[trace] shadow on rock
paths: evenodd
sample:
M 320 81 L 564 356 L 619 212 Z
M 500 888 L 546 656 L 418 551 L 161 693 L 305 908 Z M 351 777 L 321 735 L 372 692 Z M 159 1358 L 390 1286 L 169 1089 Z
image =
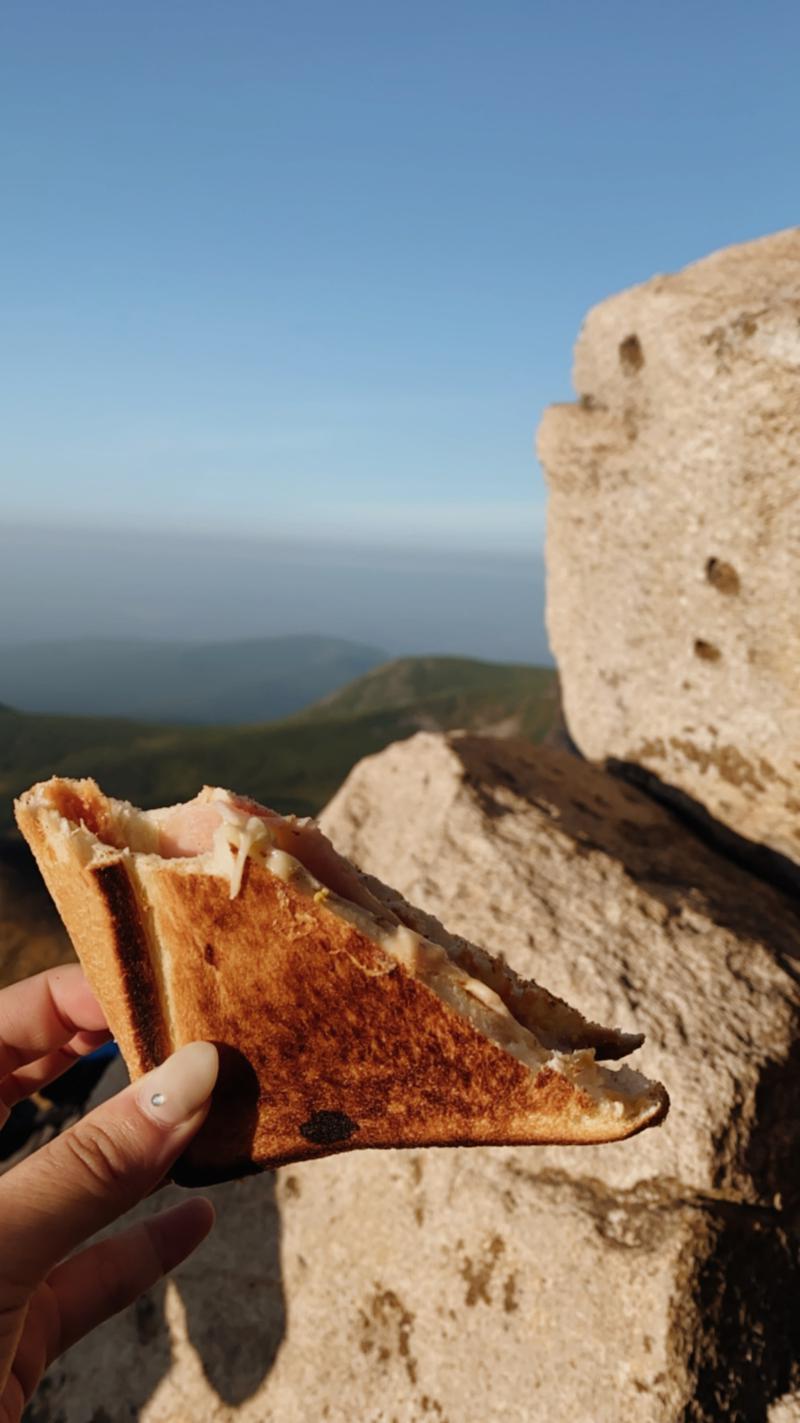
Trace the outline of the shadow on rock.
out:
M 190 1259 L 177 1276 L 176 1283 L 185 1314 L 187 1334 L 200 1359 L 206 1378 L 226 1405 L 239 1405 L 256 1392 L 270 1371 L 285 1332 L 285 1306 L 280 1263 L 280 1217 L 275 1194 L 274 1175 L 266 1174 L 215 1188 L 209 1192 L 217 1212 L 217 1226 L 195 1262 Z
M 463 764 L 465 777 L 486 811 L 496 819 L 513 810 L 515 796 L 539 807 L 570 844 L 568 853 L 576 857 L 607 855 L 664 907 L 669 920 L 697 910 L 712 924 L 767 946 L 786 975 L 786 998 L 795 1001 L 791 983 L 800 977 L 800 913 L 797 896 L 798 870 L 769 851 L 759 858 L 750 846 L 654 784 L 654 777 L 631 777 L 630 768 L 616 764 L 607 771 L 557 750 L 529 749 L 522 743 L 496 743 L 465 735 L 450 742 Z M 800 1386 L 800 1252 L 798 1248 L 800 1208 L 800 1025 L 796 1027 L 793 1051 L 763 1064 L 740 1172 L 759 1205 L 731 1203 L 726 1209 L 710 1196 L 704 1207 L 714 1220 L 706 1245 L 693 1244 L 685 1265 L 700 1326 L 687 1351 L 696 1389 L 684 1415 L 685 1423 L 713 1423 L 722 1416 L 734 1423 L 768 1423 L 772 1403 Z M 732 1139 L 729 1151 L 718 1147 L 721 1160 L 736 1160 L 742 1123 L 736 1110 L 727 1126 Z M 714 1185 L 735 1190 L 736 1184 L 721 1177 Z M 737 971 L 729 960 L 725 972 Z
M 198 1251 L 173 1273 L 169 1287 L 163 1282 L 77 1345 L 52 1367 L 26 1412 L 25 1423 L 109 1423 L 138 1418 L 164 1379 L 170 1374 L 185 1337 L 191 1345 L 209 1385 L 227 1407 L 238 1407 L 259 1390 L 272 1367 L 285 1332 L 285 1307 L 280 1258 L 281 1226 L 273 1174 L 267 1173 L 205 1190 L 218 1213 L 214 1230 Z M 123 1062 L 118 1058 L 105 1073 L 87 1106 L 87 1111 L 120 1090 L 127 1080 Z M 125 1224 L 187 1199 L 186 1190 L 172 1184 L 144 1203 L 126 1219 Z M 203 1417 L 209 1408 L 207 1395 L 191 1399 L 191 1383 L 187 1386 L 187 1401 L 194 1417 Z M 178 1300 L 166 1298 L 168 1289 L 175 1292 Z
M 163 1319 L 164 1285 L 140 1297 L 136 1304 L 57 1360 L 45 1376 L 23 1415 L 23 1423 L 121 1423 L 135 1420 L 170 1368 L 172 1353 L 170 1338 Z M 136 1360 L 135 1370 L 127 1365 L 130 1360 Z M 88 1365 L 84 1378 L 84 1360 Z
M 197 1355 L 207 1382 L 226 1406 L 236 1408 L 256 1393 L 270 1372 L 285 1331 L 285 1309 L 279 1258 L 280 1223 L 272 1176 L 263 1176 L 209 1190 L 217 1211 L 217 1223 L 208 1242 L 171 1277 L 185 1322 L 185 1334 Z M 24 1423 L 114 1423 L 136 1419 L 173 1367 L 173 1358 L 183 1330 L 171 1305 L 172 1329 L 167 1321 L 167 1285 L 163 1282 L 137 1299 L 135 1304 L 79 1344 L 52 1367 L 24 1415 Z M 208 1406 L 208 1398 L 191 1399 L 191 1383 L 186 1390 L 193 1417 L 202 1418 Z M 169 1188 L 158 1198 L 158 1209 L 186 1197 L 178 1188 Z
M 563 750 L 537 747 L 520 740 L 498 741 L 463 734 L 450 742 L 464 765 L 465 777 L 488 815 L 496 819 L 514 811 L 513 796 L 520 796 L 542 809 L 573 842 L 575 855 L 587 855 L 598 850 L 619 862 L 627 874 L 663 904 L 671 916 L 694 902 L 717 924 L 741 936 L 751 935 L 768 943 L 786 971 L 795 976 L 800 958 L 800 906 L 787 876 L 779 883 L 775 863 L 780 857 L 768 852 L 773 874 L 761 878 L 764 865 L 735 858 L 741 872 L 732 874 L 729 831 L 724 846 L 696 816 L 685 813 L 666 795 L 656 796 L 651 782 L 634 786 L 617 763 L 605 770 Z M 513 798 L 505 804 L 504 787 Z
M 634 786 L 664 806 L 699 839 L 761 880 L 773 885 L 797 902 L 800 898 L 800 866 L 794 861 L 767 846 L 749 840 L 718 820 L 697 800 L 678 788 L 663 781 L 654 773 L 634 763 L 611 758 L 606 765 L 610 774 Z

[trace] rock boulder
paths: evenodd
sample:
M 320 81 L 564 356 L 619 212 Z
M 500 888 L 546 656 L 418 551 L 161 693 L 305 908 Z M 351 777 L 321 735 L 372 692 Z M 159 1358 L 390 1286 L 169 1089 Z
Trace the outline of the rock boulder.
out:
M 494 949 L 592 1016 L 647 1032 L 641 1069 L 666 1081 L 674 1103 L 665 1126 L 609 1147 L 355 1153 L 214 1189 L 220 1219 L 213 1238 L 163 1287 L 80 1345 L 52 1370 L 31 1423 L 70 1423 L 139 1417 L 145 1423 L 242 1419 L 254 1423 L 536 1423 L 568 1417 L 573 1423 L 764 1422 L 793 1417 L 798 1351 L 796 1238 L 800 1075 L 791 1067 L 797 1041 L 797 915 L 788 898 L 736 869 L 636 790 L 561 752 L 477 737 L 422 734 L 359 764 L 325 813 L 324 824 L 340 848 L 459 932 Z
M 574 379 L 579 401 L 547 410 L 539 431 L 539 451 L 550 485 L 547 546 L 547 621 L 559 668 L 569 731 L 585 756 L 634 764 L 699 804 L 740 835 L 800 862 L 800 472 L 800 228 L 717 253 L 675 275 L 661 276 L 602 303 L 589 313 L 575 350 Z

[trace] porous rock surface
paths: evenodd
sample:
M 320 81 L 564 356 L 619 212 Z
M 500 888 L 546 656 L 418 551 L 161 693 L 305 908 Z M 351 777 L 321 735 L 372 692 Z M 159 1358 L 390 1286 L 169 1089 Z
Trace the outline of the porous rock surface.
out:
M 537 442 L 550 487 L 547 546 L 547 619 L 571 735 L 588 759 L 633 762 L 689 797 L 743 837 L 800 861 L 800 503 L 800 228 L 715 253 L 675 275 L 660 276 L 605 301 L 589 313 L 577 343 L 573 375 L 579 401 L 546 410 Z
M 30 1423 L 83 1423 L 134 1418 L 150 1423 L 243 1419 L 257 1423 L 538 1423 L 733 1419 L 748 1423 L 793 1418 L 797 1341 L 797 1177 L 800 1077 L 790 1066 L 797 1038 L 796 913 L 781 893 L 738 871 L 636 790 L 559 751 L 469 736 L 421 734 L 359 764 L 322 818 L 336 845 L 457 931 L 496 950 L 595 1018 L 648 1033 L 635 1062 L 668 1085 L 674 1103 L 666 1125 L 614 1146 L 356 1153 L 213 1189 L 220 1220 L 212 1237 L 175 1277 L 83 1343 L 51 1370 Z

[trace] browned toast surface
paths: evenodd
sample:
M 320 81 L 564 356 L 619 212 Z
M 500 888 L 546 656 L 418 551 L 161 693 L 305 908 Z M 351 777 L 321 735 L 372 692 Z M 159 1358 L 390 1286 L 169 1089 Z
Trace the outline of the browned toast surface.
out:
M 240 1175 L 247 1171 L 363 1147 L 481 1144 L 588 1143 L 622 1139 L 662 1118 L 668 1106 L 664 1088 L 648 1083 L 635 1107 L 616 1108 L 548 1064 L 536 1071 L 490 1038 L 357 926 L 291 881 L 279 878 L 257 859 L 247 859 L 239 892 L 231 899 L 229 880 L 186 861 L 165 860 L 119 848 L 121 837 L 109 804 L 92 782 L 68 783 L 59 807 L 71 825 L 82 824 L 113 844 L 96 863 L 83 864 L 75 838 L 56 827 L 32 791 L 17 804 L 18 818 L 133 1075 L 139 1075 L 188 1040 L 208 1039 L 221 1046 L 221 1072 L 208 1120 L 179 1165 L 178 1179 L 193 1185 Z M 614 1054 L 626 1050 L 624 1036 L 586 1023 L 573 1009 L 561 1005 L 578 1022 L 578 1047 L 597 1037 Z M 503 964 L 504 1000 L 511 1005 L 538 986 L 522 985 Z M 480 950 L 474 950 L 469 972 L 480 970 Z

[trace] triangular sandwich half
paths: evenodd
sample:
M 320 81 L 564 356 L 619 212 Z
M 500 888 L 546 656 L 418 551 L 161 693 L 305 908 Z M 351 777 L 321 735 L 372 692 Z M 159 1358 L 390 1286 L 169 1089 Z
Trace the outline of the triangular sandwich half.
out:
M 473 1144 L 598 1143 L 622 1139 L 663 1119 L 669 1105 L 665 1089 L 626 1067 L 608 1071 L 596 1059 L 621 1057 L 640 1045 L 642 1038 L 597 1026 L 532 982 L 523 982 L 503 963 L 457 937 L 338 855 L 313 822 L 277 816 L 251 800 L 208 786 L 186 805 L 145 812 L 105 796 L 92 780 L 53 779 L 32 788 L 16 803 L 16 815 L 132 1074 L 138 1076 L 188 1040 L 211 1039 L 221 1046 L 221 1075 L 208 1119 L 175 1173 L 186 1184 L 210 1183 L 255 1170 L 356 1148 Z

